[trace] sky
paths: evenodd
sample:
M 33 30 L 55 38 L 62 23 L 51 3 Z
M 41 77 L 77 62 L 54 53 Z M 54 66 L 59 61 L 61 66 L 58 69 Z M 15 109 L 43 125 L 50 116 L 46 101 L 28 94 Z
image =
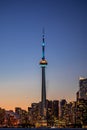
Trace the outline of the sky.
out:
M 76 93 L 79 89 L 79 77 L 87 77 L 87 0 L 0 0 L 0 107 L 7 109 L 7 110 L 12 109 L 12 110 L 16 107 L 20 107 L 23 109 L 28 109 L 26 108 L 32 104 L 30 103 L 41 101 L 41 68 L 39 64 L 42 56 L 42 51 L 41 47 L 42 43 L 42 32 L 43 26 L 45 29 L 45 50 L 46 48 L 45 55 L 47 62 L 48 60 L 48 65 L 46 68 L 46 85 L 47 99 L 52 100 L 60 100 L 65 98 L 68 102 L 76 100 Z

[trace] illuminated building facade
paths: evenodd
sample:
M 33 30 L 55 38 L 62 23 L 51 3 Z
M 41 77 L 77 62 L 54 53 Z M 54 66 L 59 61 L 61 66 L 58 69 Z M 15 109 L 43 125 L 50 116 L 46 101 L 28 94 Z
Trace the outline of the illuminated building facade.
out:
M 79 127 L 85 126 L 86 129 L 87 127 L 87 100 L 83 99 L 79 99 L 76 103 L 76 116 L 75 114 L 76 120 L 76 125 L 81 126 Z
M 55 123 L 58 121 L 59 117 L 59 101 L 57 100 L 52 100 L 54 101 L 50 100 L 51 101 L 47 100 L 47 124 L 49 127 L 52 126 L 57 126 L 59 124 Z

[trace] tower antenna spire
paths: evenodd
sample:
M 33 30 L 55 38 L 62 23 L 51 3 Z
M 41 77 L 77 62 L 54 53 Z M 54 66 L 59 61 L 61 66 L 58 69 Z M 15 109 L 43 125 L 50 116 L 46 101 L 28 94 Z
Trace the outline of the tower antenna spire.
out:
M 42 31 L 43 37 L 43 43 L 45 43 L 45 31 L 44 26 Z

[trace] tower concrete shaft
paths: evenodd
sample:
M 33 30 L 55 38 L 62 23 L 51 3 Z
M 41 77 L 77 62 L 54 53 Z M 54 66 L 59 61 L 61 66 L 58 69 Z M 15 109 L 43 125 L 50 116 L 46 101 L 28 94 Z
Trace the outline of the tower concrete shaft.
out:
M 42 105 L 42 117 L 45 118 L 46 118 L 46 89 L 45 76 L 45 67 L 42 67 L 42 95 L 41 99 Z

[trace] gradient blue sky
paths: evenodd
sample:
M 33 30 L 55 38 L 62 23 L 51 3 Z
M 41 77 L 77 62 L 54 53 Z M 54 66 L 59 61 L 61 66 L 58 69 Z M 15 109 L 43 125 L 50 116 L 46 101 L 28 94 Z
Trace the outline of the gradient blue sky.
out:
M 16 105 L 25 109 L 33 102 L 39 102 L 41 95 L 41 69 L 39 65 L 39 62 L 41 58 L 42 30 L 43 27 L 45 27 L 46 54 L 46 58 L 48 61 L 48 65 L 46 69 L 47 93 L 47 98 L 50 100 L 66 98 L 67 101 L 73 101 L 76 97 L 76 93 L 79 88 L 79 76 L 87 77 L 87 0 L 0 0 L 0 107 L 8 109 L 14 109 Z

